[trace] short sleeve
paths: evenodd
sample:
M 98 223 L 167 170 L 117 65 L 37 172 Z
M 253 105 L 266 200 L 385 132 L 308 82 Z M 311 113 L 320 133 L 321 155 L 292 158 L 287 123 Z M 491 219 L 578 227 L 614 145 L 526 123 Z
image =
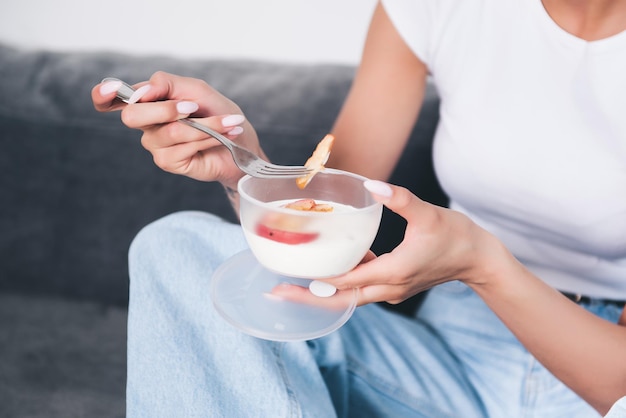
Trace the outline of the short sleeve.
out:
M 382 4 L 390 19 L 411 50 L 429 67 L 432 59 L 432 52 L 431 48 L 435 18 L 433 2 L 428 0 L 382 0 Z

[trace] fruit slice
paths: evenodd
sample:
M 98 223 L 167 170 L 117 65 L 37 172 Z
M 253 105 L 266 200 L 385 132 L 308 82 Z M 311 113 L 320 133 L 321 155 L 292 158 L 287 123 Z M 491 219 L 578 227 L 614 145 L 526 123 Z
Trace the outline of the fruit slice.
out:
M 329 157 L 331 149 L 335 139 L 332 134 L 327 134 L 319 143 L 311 156 L 304 165 L 313 170 L 305 176 L 296 179 L 296 184 L 300 189 L 304 189 L 318 172 L 322 170 Z
M 332 212 L 334 208 L 330 204 L 326 204 L 324 203 L 320 204 L 316 203 L 314 207 L 310 210 L 316 212 Z
M 287 208 L 295 210 L 306 211 L 312 211 L 316 204 L 314 200 L 312 199 L 301 199 L 286 204 L 284 207 Z
M 302 211 L 323 212 L 329 212 L 333 211 L 333 207 L 329 204 L 324 203 L 318 204 L 312 199 L 301 199 L 284 205 L 285 208 Z
M 266 214 L 261 222 L 256 225 L 255 229 L 255 233 L 259 236 L 278 242 L 293 245 L 307 243 L 316 239 L 320 234 L 316 232 L 302 232 L 304 226 L 309 220 L 305 217 L 270 212 Z M 308 212 L 330 212 L 334 209 L 330 204 L 324 203 L 319 204 L 312 199 L 299 199 L 283 205 L 283 207 L 294 210 Z
M 256 227 L 256 234 L 262 237 L 278 242 L 291 245 L 302 244 L 310 242 L 316 239 L 319 234 L 315 232 L 300 232 L 288 231 L 270 227 L 259 222 Z

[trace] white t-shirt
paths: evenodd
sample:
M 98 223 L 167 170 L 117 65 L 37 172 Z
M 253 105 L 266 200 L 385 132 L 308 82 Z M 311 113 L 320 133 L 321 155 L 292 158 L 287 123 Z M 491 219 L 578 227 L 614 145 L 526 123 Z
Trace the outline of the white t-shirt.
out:
M 546 282 L 558 289 L 592 296 L 626 300 L 626 31 L 603 40 L 588 43 L 564 31 L 549 17 L 540 0 L 383 0 L 386 11 L 411 49 L 428 67 L 441 97 L 440 122 L 435 138 L 434 159 L 438 178 L 451 200 L 451 208 L 463 212 L 502 240 L 518 259 Z

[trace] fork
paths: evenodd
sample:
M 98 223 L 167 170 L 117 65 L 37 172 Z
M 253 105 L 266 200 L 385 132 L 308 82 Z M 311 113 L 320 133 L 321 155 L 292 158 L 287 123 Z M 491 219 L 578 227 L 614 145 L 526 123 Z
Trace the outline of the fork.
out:
M 223 144 L 230 152 L 236 165 L 244 172 L 254 177 L 265 178 L 281 177 L 284 178 L 295 178 L 304 176 L 311 172 L 311 169 L 304 166 L 288 166 L 271 164 L 252 152 L 242 147 L 216 131 L 189 118 L 177 120 L 178 121 L 201 131 L 211 136 Z M 106 82 L 114 81 L 121 82 L 121 86 L 117 92 L 117 97 L 127 104 L 132 95 L 135 91 L 131 86 L 123 81 L 116 78 L 108 77 L 101 81 Z

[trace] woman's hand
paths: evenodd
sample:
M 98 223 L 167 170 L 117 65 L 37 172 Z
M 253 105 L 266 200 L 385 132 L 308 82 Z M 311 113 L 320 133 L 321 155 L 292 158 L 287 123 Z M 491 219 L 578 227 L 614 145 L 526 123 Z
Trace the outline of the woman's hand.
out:
M 374 302 L 384 301 L 394 304 L 399 303 L 420 292 L 442 283 L 456 279 L 478 283 L 486 278 L 485 269 L 487 255 L 497 255 L 503 248 L 497 240 L 462 214 L 424 202 L 405 188 L 394 186 L 378 181 L 369 181 L 364 184 L 378 201 L 407 220 L 407 225 L 403 242 L 391 252 L 377 257 L 370 252 L 361 264 L 349 273 L 325 281 L 334 285 L 339 289 L 360 288 L 359 305 Z
M 97 85 L 92 90 L 92 98 L 95 108 L 101 112 L 120 110 L 123 123 L 128 127 L 143 130 L 142 144 L 153 156 L 155 164 L 166 171 L 204 181 L 218 181 L 229 187 L 234 189 L 238 180 L 243 174 L 235 164 L 228 150 L 216 140 L 191 127 L 175 122 L 186 117 L 196 118 L 201 123 L 237 141 L 250 150 L 266 158 L 260 147 L 256 133 L 250 124 L 246 122 L 240 108 L 234 103 L 201 80 L 177 76 L 163 72 L 157 72 L 148 81 L 135 85 L 136 91 L 128 106 L 115 98 L 118 85 L 112 82 Z

